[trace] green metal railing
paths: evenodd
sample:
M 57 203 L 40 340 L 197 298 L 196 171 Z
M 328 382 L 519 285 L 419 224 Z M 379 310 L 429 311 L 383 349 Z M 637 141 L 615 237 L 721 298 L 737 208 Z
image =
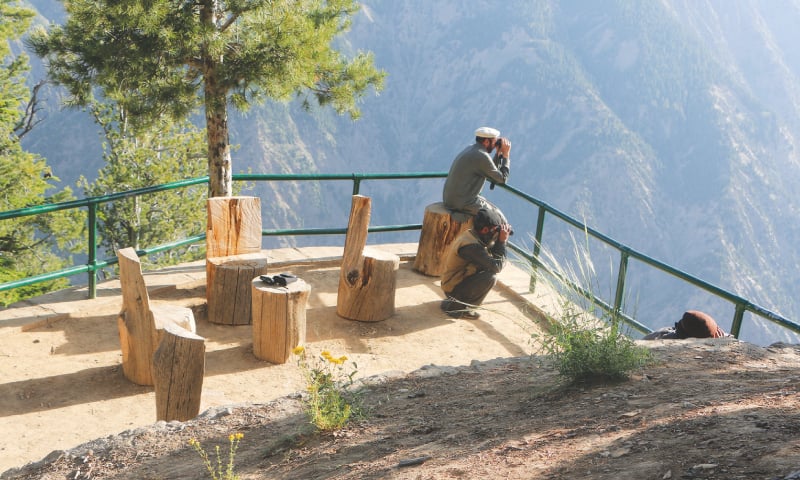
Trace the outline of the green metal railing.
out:
M 515 243 L 510 242 L 510 248 L 532 265 L 531 285 L 533 289 L 537 270 L 543 270 L 566 281 L 558 272 L 553 271 L 540 261 L 541 248 L 544 243 L 544 229 L 545 219 L 548 215 L 591 236 L 619 253 L 619 261 L 613 303 L 609 303 L 576 285 L 571 286 L 604 310 L 615 315 L 640 332 L 649 333 L 650 329 L 622 312 L 622 300 L 625 296 L 626 278 L 629 261 L 633 259 L 688 283 L 732 304 L 735 308 L 731 332 L 737 339 L 740 333 L 745 312 L 749 312 L 800 335 L 800 325 L 743 298 L 630 248 L 537 199 L 508 185 L 499 185 L 502 189 L 538 208 L 533 248 L 529 250 Z M 98 271 L 117 263 L 116 257 L 97 259 L 97 210 L 100 205 L 121 199 L 208 183 L 208 176 L 186 180 L 107 195 L 53 204 L 49 204 L 4 212 L 0 212 L 0 221 L 25 216 L 38 215 L 60 210 L 87 208 L 88 238 L 87 262 L 64 269 L 0 284 L 0 292 L 41 282 L 87 273 L 88 277 L 88 296 L 95 299 Z M 353 182 L 352 195 L 359 194 L 361 182 L 373 180 L 410 180 L 445 178 L 446 172 L 425 172 L 427 173 L 349 174 L 238 174 L 233 177 L 235 181 L 260 182 L 287 181 L 349 181 Z M 306 228 L 302 229 L 266 229 L 262 231 L 262 236 L 319 235 L 344 235 L 347 228 Z M 202 233 L 179 241 L 147 248 L 136 252 L 141 256 L 160 252 L 202 241 L 206 238 Z M 422 229 L 420 224 L 370 226 L 369 232 L 392 232 Z
M 731 334 L 738 338 L 740 334 L 745 311 L 750 312 L 791 331 L 800 334 L 800 325 L 750 301 L 644 254 L 636 251 L 593 229 L 581 222 L 535 198 L 508 185 L 502 185 L 502 187 L 528 202 L 538 207 L 538 214 L 536 226 L 534 247 L 532 251 L 527 251 L 512 244 L 511 248 L 520 255 L 528 260 L 534 268 L 544 269 L 566 282 L 570 281 L 547 267 L 539 261 L 540 247 L 543 243 L 543 233 L 545 216 L 549 214 L 619 252 L 619 260 L 613 306 L 577 285 L 571 286 L 606 311 L 617 315 L 630 325 L 641 332 L 647 333 L 651 331 L 648 327 L 627 316 L 621 311 L 625 290 L 625 284 L 629 261 L 635 259 L 701 289 L 734 305 L 735 310 L 731 325 Z

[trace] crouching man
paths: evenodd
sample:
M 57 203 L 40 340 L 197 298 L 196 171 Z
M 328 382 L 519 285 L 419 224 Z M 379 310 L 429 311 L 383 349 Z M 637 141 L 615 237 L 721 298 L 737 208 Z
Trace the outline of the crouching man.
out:
M 453 241 L 446 254 L 441 281 L 441 286 L 447 298 L 441 303 L 441 309 L 453 318 L 477 319 L 480 314 L 473 309 L 480 305 L 496 283 L 498 273 L 505 267 L 506 257 L 506 243 L 512 229 L 505 221 L 504 217 L 497 210 L 490 208 L 481 208 L 473 218 L 473 227 L 463 233 Z

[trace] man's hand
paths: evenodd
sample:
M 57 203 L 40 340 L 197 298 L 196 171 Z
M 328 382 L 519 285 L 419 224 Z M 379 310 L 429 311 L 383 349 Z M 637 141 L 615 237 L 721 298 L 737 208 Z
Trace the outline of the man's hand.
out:
M 510 225 L 508 224 L 504 224 L 499 227 L 500 228 L 498 237 L 498 241 L 501 242 L 505 243 L 508 239 L 510 235 L 510 233 L 512 229 Z
M 510 155 L 510 151 L 511 145 L 510 141 L 506 138 L 502 137 L 500 138 L 501 144 L 498 149 L 499 153 L 499 154 L 508 159 Z

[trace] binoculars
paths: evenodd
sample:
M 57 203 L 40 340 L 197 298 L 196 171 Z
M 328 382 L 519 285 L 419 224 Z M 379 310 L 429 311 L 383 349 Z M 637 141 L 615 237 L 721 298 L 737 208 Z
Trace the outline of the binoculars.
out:
M 278 275 L 275 275 L 271 277 L 267 275 L 260 275 L 259 277 L 262 281 L 268 285 L 271 285 L 284 287 L 288 284 L 297 281 L 297 276 L 287 273 L 282 273 Z

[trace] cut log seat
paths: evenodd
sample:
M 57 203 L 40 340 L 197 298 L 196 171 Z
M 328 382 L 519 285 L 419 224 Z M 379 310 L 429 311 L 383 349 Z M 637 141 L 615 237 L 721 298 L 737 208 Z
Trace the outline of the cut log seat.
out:
M 306 331 L 306 306 L 310 291 L 310 286 L 301 279 L 288 284 L 284 287 L 266 284 L 257 277 L 252 280 L 253 352 L 257 358 L 276 364 L 281 364 L 286 362 L 290 356 L 292 349 L 305 343 Z
M 170 421 L 186 421 L 196 417 L 199 413 L 205 365 L 205 339 L 172 323 L 168 323 L 164 326 L 162 339 L 153 357 L 156 410 L 157 420 Z
M 413 266 L 414 270 L 429 276 L 440 276 L 444 267 L 444 257 L 448 247 L 462 232 L 472 227 L 472 219 L 462 222 L 456 221 L 442 202 L 428 205 L 425 209 L 423 222 L 417 252 Z
M 361 321 L 380 321 L 393 316 L 395 309 L 396 272 L 399 268 L 399 259 L 397 255 L 378 250 L 365 248 L 371 211 L 371 201 L 369 197 L 354 194 L 346 237 L 339 281 L 337 304 L 337 314 L 344 318 Z
M 267 274 L 268 264 L 267 257 L 259 253 L 207 258 L 207 290 L 208 321 L 212 323 L 230 325 L 249 325 L 252 321 L 251 311 L 252 296 L 251 282 L 253 278 Z
M 193 312 L 190 308 L 172 305 L 151 305 L 142 273 L 140 260 L 134 249 L 129 247 L 121 249 L 117 252 L 120 271 L 120 281 L 123 303 L 118 319 L 118 327 L 122 356 L 123 373 L 128 380 L 140 385 L 153 385 L 153 355 L 161 340 L 165 325 L 173 324 L 190 332 L 195 333 L 195 321 Z

